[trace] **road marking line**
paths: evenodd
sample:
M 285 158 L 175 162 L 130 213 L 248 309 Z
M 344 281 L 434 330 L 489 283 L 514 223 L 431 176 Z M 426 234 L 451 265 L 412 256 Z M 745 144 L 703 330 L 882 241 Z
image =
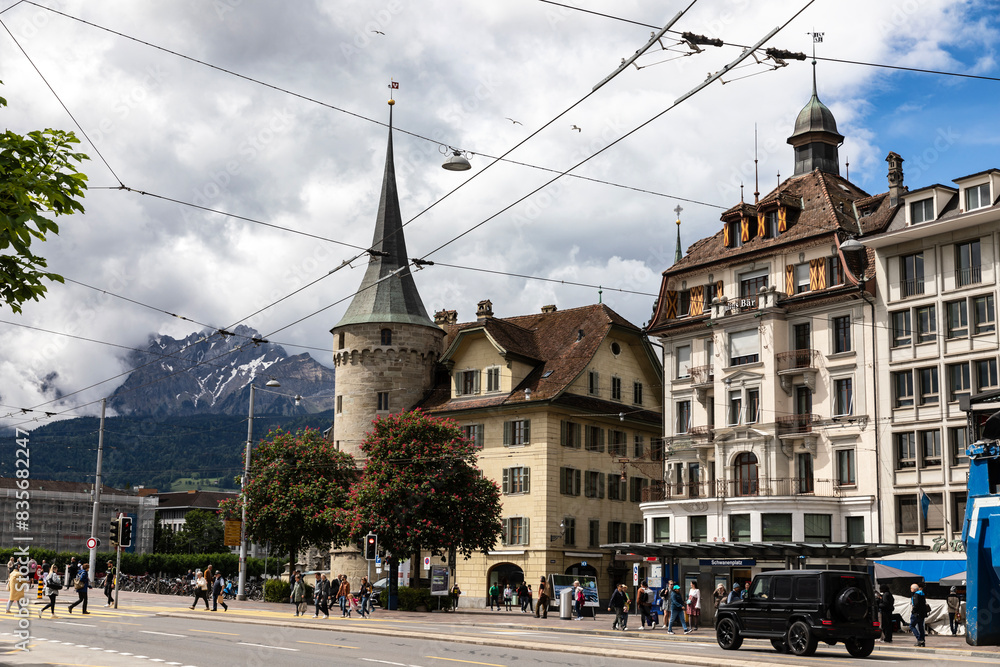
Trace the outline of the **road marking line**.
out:
M 210 631 L 194 629 L 188 629 L 188 631 L 214 634 L 234 636 L 239 636 L 239 633 L 230 633 L 224 632 Z
M 132 623 L 119 621 L 103 620 L 99 621 L 101 622 L 108 623 L 123 624 L 139 626 L 143 625 L 142 624 Z
M 55 621 L 55 623 L 62 624 L 73 625 L 83 627 L 98 627 L 95 625 L 89 624 L 79 623 L 64 621 Z
M 238 644 L 257 647 L 279 650 L 282 650 L 298 652 L 300 650 L 294 648 L 265 645 L 243 642 L 238 642 Z
M 468 664 L 484 665 L 490 667 L 507 667 L 504 665 L 499 665 L 492 663 L 478 662 L 458 659 L 448 658 L 433 656 L 425 656 L 425 658 L 431 659 L 465 663 Z
M 354 649 L 359 649 L 359 647 L 354 646 L 350 646 L 330 644 L 324 643 L 305 641 L 297 641 L 297 643 L 301 643 L 308 644 L 326 646 L 339 648 Z
M 174 637 L 181 638 L 186 638 L 186 635 L 179 634 L 158 632 L 152 631 L 147 631 L 143 630 L 145 631 L 140 631 L 141 633 L 157 635 Z
M 371 662 L 382 664 L 392 665 L 398 667 L 409 667 L 404 663 L 400 663 L 368 658 L 361 658 L 362 661 Z

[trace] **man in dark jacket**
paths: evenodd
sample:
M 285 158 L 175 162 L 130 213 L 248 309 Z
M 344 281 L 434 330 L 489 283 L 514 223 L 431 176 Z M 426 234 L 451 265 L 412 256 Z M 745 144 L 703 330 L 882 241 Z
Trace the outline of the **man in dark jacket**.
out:
M 315 609 L 314 618 L 317 618 L 322 611 L 324 618 L 329 618 L 329 597 L 331 593 L 331 584 L 326 574 L 321 574 L 319 579 L 316 584 L 314 592 L 314 597 Z
M 88 598 L 88 591 L 90 587 L 89 570 L 89 563 L 84 563 L 78 571 L 76 576 L 79 578 L 79 589 L 75 581 L 70 582 L 75 588 L 78 595 L 78 600 L 67 607 L 70 614 L 74 608 L 82 603 L 82 614 L 90 614 L 87 610 Z
M 107 599 L 107 603 L 103 606 L 108 607 L 112 606 L 114 602 L 113 593 L 115 582 L 115 578 L 117 573 L 113 562 L 109 560 L 107 563 L 107 569 L 104 584 L 104 593 Z
M 223 594 L 225 581 L 220 572 L 215 573 L 212 591 L 212 611 L 217 611 L 218 606 L 220 603 L 225 611 L 228 611 L 228 607 L 224 601 Z
M 879 601 L 880 617 L 880 627 L 883 635 L 882 640 L 886 643 L 892 643 L 893 631 L 894 598 L 887 584 L 881 584 L 880 589 Z
M 610 599 L 608 611 L 614 611 L 616 615 L 612 630 L 619 629 L 622 631 L 627 631 L 628 610 L 627 607 L 627 598 L 624 584 L 619 584 Z
M 925 646 L 925 629 L 924 625 L 929 609 L 924 593 L 916 583 L 911 585 L 911 611 L 910 622 L 911 630 L 916 639 L 916 646 L 922 647 Z

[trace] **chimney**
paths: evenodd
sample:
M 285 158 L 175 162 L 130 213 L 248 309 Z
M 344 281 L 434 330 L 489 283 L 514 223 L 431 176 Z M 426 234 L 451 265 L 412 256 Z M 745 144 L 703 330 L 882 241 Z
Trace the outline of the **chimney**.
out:
M 544 314 L 553 313 L 557 311 L 557 308 L 555 304 L 549 305 L 543 305 L 541 308 L 541 312 Z
M 885 161 L 889 164 L 888 175 L 890 206 L 895 206 L 899 204 L 901 198 L 908 188 L 903 185 L 904 178 L 902 164 L 904 160 L 900 155 L 890 151 Z
M 443 310 L 435 312 L 434 323 L 443 329 L 448 325 L 453 325 L 457 323 L 457 310 Z
M 493 317 L 493 312 L 491 300 L 484 300 L 477 303 L 477 321 L 482 321 L 487 318 Z

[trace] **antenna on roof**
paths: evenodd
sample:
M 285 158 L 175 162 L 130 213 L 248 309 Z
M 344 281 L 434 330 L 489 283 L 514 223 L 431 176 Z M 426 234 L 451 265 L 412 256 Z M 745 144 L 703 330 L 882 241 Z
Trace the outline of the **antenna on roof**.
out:
M 677 228 L 677 237 L 675 255 L 675 264 L 680 261 L 681 261 L 682 257 L 680 228 L 681 222 L 680 215 L 683 209 L 678 203 L 674 210 L 677 216 L 676 222 Z
M 850 181 L 849 180 L 849 154 L 846 158 L 845 166 L 846 168 L 846 180 Z
M 755 122 L 754 129 L 754 152 L 755 160 L 754 158 L 755 172 L 755 206 L 759 201 L 759 192 L 758 169 L 758 154 L 757 131 L 757 125 Z

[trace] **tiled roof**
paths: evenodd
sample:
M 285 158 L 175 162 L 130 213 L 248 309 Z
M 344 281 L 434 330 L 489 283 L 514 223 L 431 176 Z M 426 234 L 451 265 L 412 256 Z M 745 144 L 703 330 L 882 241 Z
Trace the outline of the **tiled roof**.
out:
M 744 257 L 778 246 L 838 231 L 854 234 L 858 231 L 855 223 L 852 204 L 856 201 L 870 197 L 867 193 L 836 174 L 814 171 L 787 179 L 774 190 L 763 197 L 757 205 L 758 209 L 775 199 L 787 205 L 800 202 L 805 205 L 796 217 L 790 213 L 790 222 L 795 221 L 789 229 L 776 238 L 757 237 L 739 247 L 726 247 L 723 242 L 722 227 L 714 236 L 703 239 L 689 247 L 686 256 L 665 271 L 663 275 L 677 275 L 702 266 L 732 259 L 743 262 Z M 738 210 L 739 205 L 729 211 Z
M 93 483 L 47 480 L 31 478 L 29 490 L 36 491 L 62 492 L 69 493 L 92 493 Z M 121 490 L 102 484 L 101 494 L 130 495 L 136 495 L 129 491 Z M 17 488 L 17 478 L 0 477 L 0 489 L 6 489 Z
M 221 501 L 237 497 L 239 493 L 233 492 L 220 492 L 196 490 L 184 492 L 170 492 L 155 494 L 159 501 L 158 509 L 185 508 L 199 508 L 215 510 Z
M 450 377 L 441 372 L 434 386 L 418 407 L 433 412 L 483 408 L 526 403 L 524 389 L 531 389 L 530 402 L 553 399 L 561 394 L 585 369 L 613 327 L 625 329 L 645 341 L 642 331 L 603 303 L 578 308 L 506 318 L 486 318 L 482 321 L 448 325 L 445 347 L 449 351 L 459 335 L 483 329 L 504 349 L 536 363 L 535 368 L 511 393 L 485 396 L 451 398 Z M 447 351 L 442 361 L 447 361 Z

